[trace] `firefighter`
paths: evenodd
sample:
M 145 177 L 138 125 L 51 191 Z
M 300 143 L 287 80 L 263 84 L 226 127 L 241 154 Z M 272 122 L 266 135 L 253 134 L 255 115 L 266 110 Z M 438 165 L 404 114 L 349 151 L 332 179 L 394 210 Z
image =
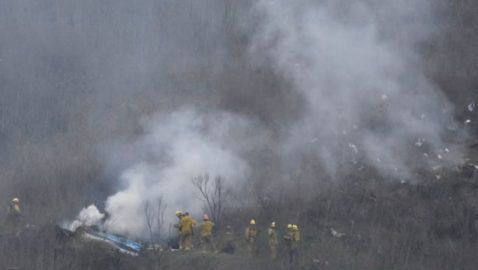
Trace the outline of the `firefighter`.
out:
M 201 242 L 203 250 L 203 252 L 206 252 L 208 248 L 212 251 L 214 252 L 215 248 L 212 237 L 212 232 L 215 225 L 209 218 L 207 214 L 203 214 L 203 223 L 201 223 L 200 228 L 201 238 Z
M 257 239 L 258 231 L 256 226 L 256 222 L 254 219 L 250 219 L 249 225 L 246 229 L 245 234 L 246 241 L 248 246 L 248 252 L 251 257 L 257 256 L 258 255 L 257 246 Z
M 6 219 L 7 226 L 11 233 L 17 236 L 19 235 L 20 230 L 21 216 L 22 212 L 21 214 L 20 200 L 16 197 L 11 200 L 11 201 L 8 208 L 8 212 L 7 221 Z
M 293 235 L 293 242 L 292 249 L 293 263 L 298 266 L 299 264 L 299 246 L 301 239 L 301 233 L 297 224 L 293 224 L 293 229 L 292 227 Z
M 193 227 L 196 223 L 192 218 L 188 212 L 184 212 L 186 213 L 182 214 L 180 220 L 179 225 L 181 244 L 182 250 L 188 251 L 192 249 L 192 245 Z
M 277 249 L 278 243 L 277 232 L 276 223 L 274 222 L 272 222 L 268 230 L 268 242 L 270 250 L 270 255 L 272 259 L 276 259 L 277 257 Z
M 288 254 L 289 264 L 290 266 L 294 265 L 297 266 L 298 264 L 298 251 L 300 239 L 300 231 L 297 224 L 288 224 L 287 227 L 287 232 L 284 238 L 285 241 Z
M 184 250 L 184 244 L 183 246 L 184 240 L 182 236 L 181 229 L 181 219 L 183 215 L 183 212 L 179 210 L 177 210 L 175 214 L 178 219 L 178 223 L 177 223 L 173 226 L 178 229 L 179 247 L 180 250 Z

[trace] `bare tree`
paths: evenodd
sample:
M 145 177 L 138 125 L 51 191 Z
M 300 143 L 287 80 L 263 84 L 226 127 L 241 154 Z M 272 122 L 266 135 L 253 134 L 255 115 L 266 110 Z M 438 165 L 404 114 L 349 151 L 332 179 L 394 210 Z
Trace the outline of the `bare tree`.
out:
M 148 230 L 150 237 L 150 244 L 155 248 L 155 244 L 161 237 L 161 230 L 164 223 L 164 213 L 167 206 L 164 202 L 161 196 L 156 202 L 154 206 L 150 201 L 146 201 L 144 205 L 144 209 L 145 219 Z
M 212 182 L 211 179 L 207 173 L 206 174 L 193 177 L 192 182 L 193 184 L 199 192 L 198 199 L 203 201 L 205 207 L 210 214 L 213 221 L 219 226 L 224 206 L 225 199 L 227 198 L 227 194 L 224 185 L 224 179 L 220 176 L 216 176 Z

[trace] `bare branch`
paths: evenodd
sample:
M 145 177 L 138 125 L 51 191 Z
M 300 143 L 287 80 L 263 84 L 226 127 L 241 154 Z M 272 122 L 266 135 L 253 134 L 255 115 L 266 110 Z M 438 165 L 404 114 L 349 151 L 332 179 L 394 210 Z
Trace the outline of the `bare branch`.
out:
M 192 178 L 192 183 L 195 187 L 199 193 L 197 199 L 203 202 L 205 208 L 209 213 L 215 223 L 218 224 L 220 221 L 226 196 L 227 195 L 224 190 L 224 182 L 222 177 L 216 176 L 212 182 L 207 173 L 206 174 L 197 176 Z

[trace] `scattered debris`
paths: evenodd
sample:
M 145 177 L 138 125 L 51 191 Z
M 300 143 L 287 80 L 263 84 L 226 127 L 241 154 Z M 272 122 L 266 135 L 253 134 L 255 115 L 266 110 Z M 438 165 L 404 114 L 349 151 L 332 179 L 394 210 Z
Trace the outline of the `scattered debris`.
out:
M 348 146 L 356 153 L 358 153 L 358 149 L 356 145 L 351 143 L 349 143 Z
M 331 227 L 330 231 L 333 237 L 340 238 L 344 237 L 346 235 L 345 233 L 341 233 L 332 228 Z
M 420 138 L 415 142 L 415 145 L 418 147 L 424 146 L 423 145 L 425 141 L 424 139 Z
M 471 103 L 467 106 L 468 110 L 468 111 L 473 112 L 475 108 L 476 104 L 475 103 Z
M 143 249 L 145 249 L 143 245 L 139 243 L 125 238 L 117 235 L 111 234 L 97 230 L 92 227 L 83 227 L 77 231 L 81 238 L 85 240 L 97 241 L 105 244 L 111 248 L 120 252 L 126 254 L 133 256 L 138 256 Z
M 466 124 L 470 124 L 471 122 L 470 118 L 469 120 L 468 118 L 467 121 L 466 119 L 464 123 Z

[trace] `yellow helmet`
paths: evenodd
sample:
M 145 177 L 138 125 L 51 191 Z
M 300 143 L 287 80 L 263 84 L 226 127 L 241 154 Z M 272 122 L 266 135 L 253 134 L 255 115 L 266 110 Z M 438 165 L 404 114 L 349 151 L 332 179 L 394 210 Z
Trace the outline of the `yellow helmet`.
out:
M 256 223 L 257 222 L 253 219 L 250 220 L 250 225 L 255 225 Z
M 292 227 L 294 230 L 298 230 L 299 229 L 298 226 L 299 225 L 293 224 Z
M 288 224 L 287 227 L 288 229 L 292 229 L 293 227 L 293 225 L 292 224 Z
M 175 213 L 175 215 L 179 217 L 180 216 L 184 213 L 183 212 L 179 210 L 178 209 Z
M 20 202 L 18 198 L 17 199 L 16 197 L 12 199 L 12 202 L 15 203 L 19 203 Z

